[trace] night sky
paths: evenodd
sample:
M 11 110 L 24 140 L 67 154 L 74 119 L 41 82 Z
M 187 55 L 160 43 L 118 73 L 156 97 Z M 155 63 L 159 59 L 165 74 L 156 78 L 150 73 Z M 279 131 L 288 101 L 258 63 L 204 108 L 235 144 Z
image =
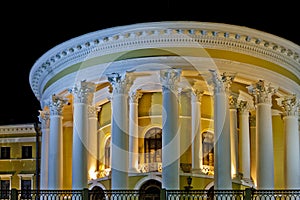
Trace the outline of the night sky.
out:
M 220 2 L 216 1 L 203 2 L 199 1 L 180 1 L 180 3 L 176 3 L 170 0 L 140 1 L 136 2 L 128 1 L 98 1 L 92 2 L 84 1 L 76 3 L 73 1 L 68 2 L 64 1 L 38 1 L 41 3 L 18 3 L 14 1 L 5 2 L 5 5 L 1 5 L 1 36 L 2 40 L 1 61 L 1 84 L 0 125 L 31 123 L 37 122 L 40 108 L 40 104 L 34 96 L 29 83 L 29 73 L 31 68 L 37 59 L 53 47 L 65 41 L 90 32 L 121 25 L 127 25 L 135 23 L 162 21 L 171 21 L 175 20 L 184 21 L 216 22 L 244 26 L 273 34 L 282 37 L 300 45 L 300 30 L 299 28 L 300 20 L 298 7 L 287 1 L 282 1 L 277 4 L 273 2 L 269 5 L 260 2 L 246 1 L 224 1 Z

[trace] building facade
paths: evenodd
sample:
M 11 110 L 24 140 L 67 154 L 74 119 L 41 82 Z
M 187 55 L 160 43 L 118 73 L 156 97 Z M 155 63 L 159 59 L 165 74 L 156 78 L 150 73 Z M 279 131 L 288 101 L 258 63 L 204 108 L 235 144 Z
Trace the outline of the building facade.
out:
M 41 189 L 135 189 L 156 190 L 160 188 L 171 189 L 213 189 L 235 189 L 247 187 L 262 189 L 300 189 L 299 109 L 300 81 L 300 47 L 296 44 L 274 35 L 250 28 L 218 23 L 173 21 L 135 24 L 100 30 L 71 39 L 49 50 L 36 61 L 30 72 L 30 83 L 33 92 L 41 104 L 40 117 L 42 136 L 41 159 Z
M 0 126 L 0 147 L 1 151 L 0 158 L 0 178 L 1 190 L 9 190 L 13 188 L 20 190 L 34 189 L 39 187 L 39 160 L 40 136 L 39 132 L 33 124 L 17 124 L 15 125 L 10 125 Z M 1 193 L 1 199 L 6 197 L 7 193 Z M 25 192 L 22 196 L 24 195 L 26 196 Z

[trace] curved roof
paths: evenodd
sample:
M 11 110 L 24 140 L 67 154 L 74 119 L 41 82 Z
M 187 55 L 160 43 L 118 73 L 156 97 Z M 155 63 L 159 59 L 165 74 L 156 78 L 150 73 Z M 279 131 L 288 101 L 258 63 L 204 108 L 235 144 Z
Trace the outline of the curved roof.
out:
M 121 72 L 134 70 L 139 73 L 161 69 L 167 66 L 175 67 L 184 66 L 185 76 L 196 76 L 188 73 L 195 70 L 199 74 L 205 73 L 209 68 L 216 68 L 221 71 L 227 71 L 239 74 L 238 78 L 241 83 L 248 84 L 259 79 L 266 79 L 281 87 L 284 92 L 300 94 L 300 46 L 292 42 L 268 33 L 246 27 L 219 23 L 187 21 L 164 21 L 135 24 L 115 27 L 93 32 L 71 39 L 52 48 L 37 60 L 30 71 L 30 85 L 35 96 L 40 100 L 53 93 L 59 92 L 71 86 L 78 79 L 88 79 L 100 83 L 107 81 L 106 73 Z

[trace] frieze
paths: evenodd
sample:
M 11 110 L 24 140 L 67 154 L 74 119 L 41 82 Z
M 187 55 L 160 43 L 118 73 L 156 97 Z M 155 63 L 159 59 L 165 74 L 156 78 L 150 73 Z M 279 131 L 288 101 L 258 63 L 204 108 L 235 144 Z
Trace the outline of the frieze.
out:
M 36 133 L 35 129 L 33 124 L 28 124 L 24 125 L 11 125 L 1 126 L 0 129 L 0 134 L 17 134 L 22 133 L 22 134 L 26 133 L 33 134 L 31 133 Z
M 89 58 L 127 50 L 133 50 L 139 48 L 164 47 L 177 46 L 175 47 L 194 46 L 205 48 L 214 48 L 240 52 L 267 60 L 289 67 L 292 72 L 296 73 L 300 62 L 299 53 L 296 44 L 295 46 L 270 34 L 263 34 L 260 31 L 243 27 L 239 27 L 214 24 L 198 23 L 186 23 L 156 23 L 137 27 L 128 26 L 128 30 L 123 27 L 97 31 L 66 42 L 52 49 L 37 61 L 34 65 L 30 79 L 30 83 L 33 91 L 37 98 L 39 98 L 39 87 L 43 78 L 55 70 L 58 71 L 67 66 L 81 62 Z

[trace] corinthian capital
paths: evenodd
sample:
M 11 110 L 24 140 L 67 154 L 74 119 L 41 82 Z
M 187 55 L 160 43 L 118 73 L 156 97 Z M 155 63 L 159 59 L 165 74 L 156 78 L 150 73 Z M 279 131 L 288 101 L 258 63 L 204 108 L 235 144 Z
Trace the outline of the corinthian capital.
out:
M 226 72 L 225 72 L 221 74 L 221 79 L 224 84 L 225 91 L 229 93 L 230 92 L 230 88 L 233 81 L 235 77 L 235 75 L 234 74 L 230 74 Z
M 248 92 L 252 95 L 253 95 L 255 99 L 255 103 L 265 103 L 272 104 L 272 95 L 276 93 L 277 92 L 277 88 L 273 87 L 270 86 L 270 83 L 265 83 L 265 81 L 261 80 L 258 81 L 258 82 L 254 84 L 249 86 L 248 88 Z
M 68 100 L 60 96 L 53 94 L 55 95 L 52 95 L 50 100 L 49 103 L 50 115 L 62 115 L 63 106 L 68 103 Z
M 48 110 L 46 111 L 39 110 L 40 115 L 38 116 L 39 120 L 40 123 L 41 121 L 41 125 L 42 127 L 40 128 L 44 129 L 49 128 L 49 123 L 50 119 L 49 121 L 50 117 L 49 119 L 50 115 L 50 112 Z
M 293 94 L 293 95 L 281 97 L 276 99 L 278 104 L 278 105 L 282 107 L 284 111 L 284 115 L 289 116 L 298 116 L 299 114 L 299 109 L 300 103 L 298 99 L 297 99 L 295 94 Z
M 130 103 L 137 103 L 139 98 L 141 98 L 143 94 L 144 93 L 140 92 L 140 90 L 134 90 L 136 91 L 132 91 L 129 96 L 130 99 Z
M 178 84 L 180 80 L 181 70 L 179 69 L 165 69 L 160 71 L 160 79 L 163 89 L 168 89 L 176 93 L 177 95 L 178 85 Z
M 96 86 L 95 84 L 91 82 L 87 82 L 84 80 L 82 81 L 81 81 L 73 87 L 70 91 L 73 95 L 74 99 L 74 103 L 85 103 L 91 105 L 93 100 L 93 96 L 95 91 Z
M 228 94 L 229 94 L 229 90 L 235 76 L 236 75 L 230 74 L 229 74 L 225 72 L 220 75 L 219 75 L 217 71 L 213 69 L 210 69 L 211 77 L 211 81 L 208 83 L 213 86 L 214 90 L 214 93 L 218 93 L 225 92 Z
M 107 74 L 108 80 L 110 82 L 113 89 L 113 94 L 123 94 L 127 93 L 132 83 L 132 80 L 130 76 L 126 73 L 122 75 L 118 73 L 110 73 L 112 74 Z
M 201 104 L 201 100 L 204 93 L 204 91 L 199 89 L 193 89 L 191 92 L 192 102 L 200 102 Z

